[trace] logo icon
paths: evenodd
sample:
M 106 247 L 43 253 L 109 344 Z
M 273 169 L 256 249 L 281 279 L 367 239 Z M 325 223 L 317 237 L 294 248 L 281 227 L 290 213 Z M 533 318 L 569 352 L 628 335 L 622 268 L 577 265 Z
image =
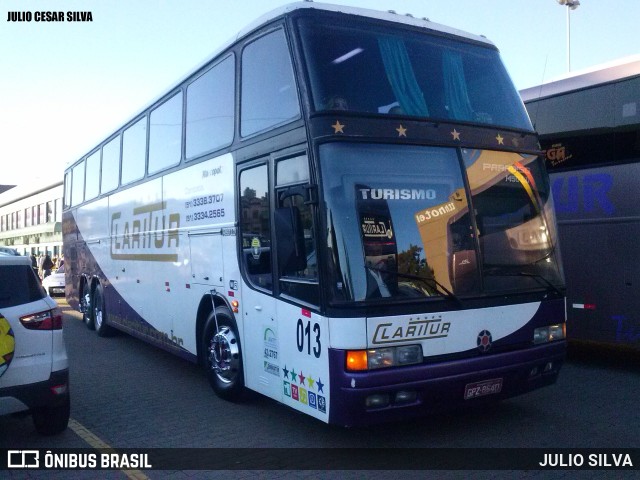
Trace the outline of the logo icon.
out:
M 39 468 L 39 450 L 8 450 L 7 457 L 7 468 Z
M 489 351 L 492 345 L 492 338 L 491 333 L 487 330 L 483 330 L 478 334 L 477 339 L 477 345 L 479 350 L 483 353 Z

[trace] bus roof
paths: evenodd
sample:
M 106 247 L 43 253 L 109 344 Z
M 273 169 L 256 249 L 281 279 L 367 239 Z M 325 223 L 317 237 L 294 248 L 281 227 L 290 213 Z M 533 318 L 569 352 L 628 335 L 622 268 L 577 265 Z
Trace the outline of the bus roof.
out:
M 392 10 L 386 12 L 370 9 L 314 2 L 310 0 L 292 3 L 275 9 L 258 18 L 243 28 L 235 35 L 217 48 L 202 61 L 177 80 L 170 83 L 168 87 L 132 115 L 128 115 L 125 122 L 119 122 L 116 130 L 111 132 L 107 138 L 101 135 L 99 139 L 95 139 L 89 144 L 92 149 L 121 130 L 123 126 L 132 122 L 142 114 L 147 111 L 149 107 L 160 101 L 172 92 L 196 73 L 204 68 L 238 41 L 268 23 L 293 12 L 306 9 L 319 11 L 334 12 L 397 23 L 424 28 L 439 33 L 455 36 L 496 48 L 494 44 L 483 35 L 476 35 L 444 25 L 432 22 L 427 18 L 417 18 L 409 14 L 399 14 Z M 65 172 L 85 157 L 91 150 L 83 149 L 81 156 L 67 162 Z
M 239 32 L 234 41 L 239 39 L 260 26 L 274 19 L 297 10 L 308 9 L 336 12 L 352 15 L 383 20 L 415 26 L 427 28 L 435 31 L 466 38 L 479 42 L 494 45 L 487 38 L 481 35 L 475 35 L 444 25 L 432 22 L 427 17 L 417 18 L 409 13 L 403 14 L 399 14 L 392 10 L 386 12 L 370 9 L 322 3 L 318 3 L 308 0 L 306 1 L 289 4 L 271 11 L 257 19 Z
M 613 82 L 626 78 L 640 75 L 640 55 L 634 55 L 572 73 L 540 85 L 521 90 L 520 94 L 524 102 L 541 99 L 602 84 Z

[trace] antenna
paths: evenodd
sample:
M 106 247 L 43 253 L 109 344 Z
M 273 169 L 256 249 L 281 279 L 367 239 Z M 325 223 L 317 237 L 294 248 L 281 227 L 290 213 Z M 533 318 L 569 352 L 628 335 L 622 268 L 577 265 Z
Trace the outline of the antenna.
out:
M 546 70 L 549 54 L 547 53 L 545 57 L 545 61 L 543 71 L 543 73 L 540 84 L 537 99 L 538 100 L 540 99 L 542 91 L 544 80 L 546 74 Z M 538 101 L 536 104 L 536 106 L 532 121 L 533 121 L 533 127 L 537 132 L 536 127 L 537 123 L 538 111 L 540 106 L 540 102 Z

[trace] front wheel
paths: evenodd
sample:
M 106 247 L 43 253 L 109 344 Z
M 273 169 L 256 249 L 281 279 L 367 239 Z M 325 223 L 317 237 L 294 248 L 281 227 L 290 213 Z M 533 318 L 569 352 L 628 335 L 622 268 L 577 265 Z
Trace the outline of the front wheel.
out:
M 215 311 L 210 313 L 205 326 L 203 340 L 203 345 L 205 356 L 206 375 L 212 387 L 218 396 L 226 400 L 233 401 L 239 400 L 244 392 L 244 377 L 240 343 L 236 323 L 230 311 L 224 307 L 217 307 Z

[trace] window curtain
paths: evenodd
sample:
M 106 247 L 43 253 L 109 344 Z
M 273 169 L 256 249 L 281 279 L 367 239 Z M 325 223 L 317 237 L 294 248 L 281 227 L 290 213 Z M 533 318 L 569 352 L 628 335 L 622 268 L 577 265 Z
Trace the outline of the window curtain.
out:
M 457 120 L 465 120 L 469 121 L 473 120 L 473 111 L 469 98 L 465 80 L 462 58 L 459 53 L 450 51 L 445 51 L 442 58 L 443 70 L 443 76 L 445 103 L 448 107 L 450 117 Z
M 409 115 L 425 117 L 429 115 L 428 109 L 421 90 L 416 79 L 406 47 L 403 41 L 399 39 L 388 37 L 378 38 L 379 48 L 387 76 L 389 82 L 396 99 L 405 113 Z

